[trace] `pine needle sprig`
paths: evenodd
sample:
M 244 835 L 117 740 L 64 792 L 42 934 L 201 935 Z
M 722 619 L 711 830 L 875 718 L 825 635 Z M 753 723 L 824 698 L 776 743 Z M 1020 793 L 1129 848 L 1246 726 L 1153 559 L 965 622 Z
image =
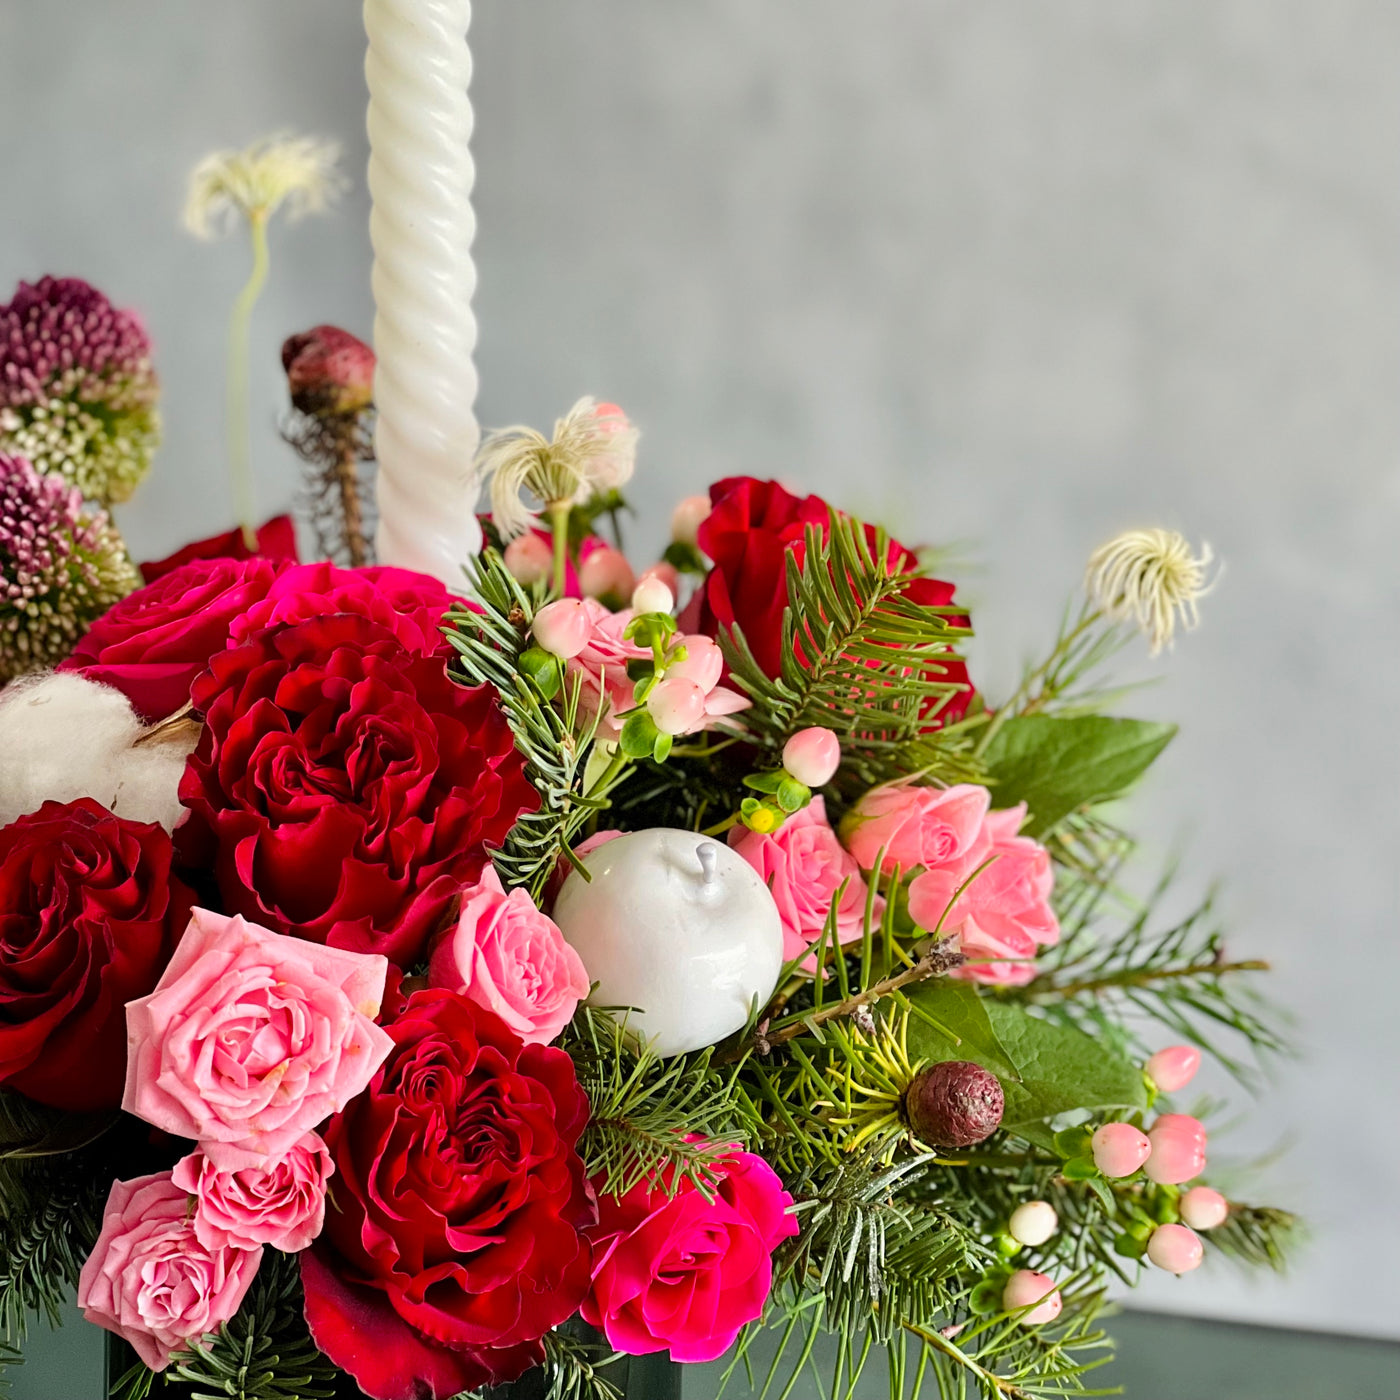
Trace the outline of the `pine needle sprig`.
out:
M 1232 1203 L 1227 1220 L 1210 1232 L 1209 1239 L 1212 1246 L 1241 1263 L 1253 1267 L 1267 1267 L 1282 1273 L 1287 1267 L 1289 1254 L 1301 1231 L 1301 1226 L 1297 1217 L 1288 1211 L 1269 1207 L 1256 1207 Z
M 912 576 L 893 568 L 888 537 L 878 529 L 870 540 L 862 523 L 834 512 L 826 529 L 808 525 L 801 564 L 794 550 L 787 553 L 787 607 L 783 616 L 780 676 L 771 679 L 757 663 L 739 628 L 722 629 L 719 639 L 736 684 L 755 702 L 744 721 L 757 742 L 776 751 L 795 731 L 812 726 L 829 727 L 841 740 L 844 781 L 859 790 L 911 771 L 900 755 L 911 744 L 923 745 L 927 776 L 943 779 L 968 770 L 962 750 L 971 746 L 924 732 L 964 686 L 947 678 L 950 664 L 959 659 L 954 643 L 971 634 L 955 605 L 936 607 L 911 601 L 906 594 Z

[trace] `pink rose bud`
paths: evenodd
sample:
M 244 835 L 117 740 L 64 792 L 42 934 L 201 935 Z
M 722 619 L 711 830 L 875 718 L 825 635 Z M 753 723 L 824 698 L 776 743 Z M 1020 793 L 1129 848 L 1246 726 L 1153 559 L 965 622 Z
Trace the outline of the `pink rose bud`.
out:
M 1114 1122 L 1101 1125 L 1094 1133 L 1092 1139 L 1092 1154 L 1096 1166 L 1105 1177 L 1124 1178 L 1130 1176 L 1145 1164 L 1152 1151 L 1152 1144 L 1147 1136 L 1129 1123 Z
M 1061 1312 L 1062 1300 L 1053 1280 L 1047 1275 L 1029 1270 L 1017 1270 L 1009 1277 L 1003 1292 L 1003 1308 L 1010 1313 L 1036 1303 L 1016 1320 L 1025 1325 L 1039 1325 L 1053 1321 Z
M 550 577 L 553 565 L 551 545 L 543 538 L 531 530 L 513 539 L 505 548 L 503 557 L 506 568 L 517 581 L 527 586 L 544 580 Z
M 1148 1241 L 1147 1254 L 1150 1261 L 1158 1267 L 1177 1275 L 1192 1271 L 1202 1263 L 1204 1251 L 1202 1242 L 1191 1229 L 1179 1224 L 1164 1224 L 1157 1227 Z
M 670 614 L 675 604 L 675 598 L 672 590 L 661 580 L 649 572 L 638 583 L 632 594 L 631 604 L 635 614 L 650 614 L 655 613 Z
M 1031 1247 L 1042 1245 L 1056 1233 L 1058 1226 L 1058 1216 L 1052 1205 L 1048 1201 L 1037 1200 L 1026 1202 L 1017 1208 L 1010 1217 L 1008 1232 L 1019 1243 Z
M 1167 1114 L 1157 1118 L 1149 1132 L 1151 1154 L 1144 1167 L 1145 1175 L 1158 1184 L 1181 1184 L 1199 1175 L 1206 1165 L 1207 1133 L 1199 1120 L 1189 1115 Z
M 545 605 L 536 615 L 532 627 L 533 638 L 540 647 L 563 660 L 570 660 L 584 650 L 592 635 L 594 624 L 589 613 L 577 599 L 560 599 Z
M 1167 1093 L 1174 1093 L 1185 1087 L 1194 1077 L 1200 1065 L 1202 1056 L 1200 1050 L 1193 1046 L 1177 1045 L 1162 1049 L 1151 1056 L 1145 1064 L 1146 1073 L 1160 1091 Z
M 1209 1230 L 1218 1226 L 1226 1220 L 1229 1212 L 1228 1202 L 1222 1194 L 1208 1186 L 1197 1186 L 1183 1193 L 1178 1202 L 1178 1212 L 1186 1225 L 1197 1231 Z
M 823 786 L 831 780 L 838 768 L 841 756 L 840 742 L 834 732 L 827 728 L 818 726 L 804 729 L 790 736 L 783 749 L 783 766 L 794 779 L 813 789 Z
M 671 531 L 673 542 L 696 546 L 699 527 L 711 513 L 711 503 L 708 495 L 692 495 L 681 500 L 674 509 L 671 521 Z
M 298 411 L 315 416 L 335 416 L 361 412 L 371 405 L 375 355 L 372 348 L 352 334 L 332 325 L 322 325 L 287 339 L 282 346 L 282 359 L 293 404 Z
M 680 586 L 680 575 L 678 569 L 673 565 L 663 560 L 651 566 L 643 572 L 637 581 L 640 583 L 653 578 L 659 580 L 671 591 L 673 598 L 679 596 Z
M 585 596 L 593 598 L 612 598 L 623 600 L 630 598 L 635 585 L 633 570 L 623 554 L 611 546 L 599 544 L 582 558 L 578 570 L 580 588 Z
M 705 692 L 694 682 L 683 677 L 669 675 L 653 689 L 647 701 L 647 708 L 658 729 L 664 734 L 675 736 L 688 733 L 700 726 L 706 715 Z

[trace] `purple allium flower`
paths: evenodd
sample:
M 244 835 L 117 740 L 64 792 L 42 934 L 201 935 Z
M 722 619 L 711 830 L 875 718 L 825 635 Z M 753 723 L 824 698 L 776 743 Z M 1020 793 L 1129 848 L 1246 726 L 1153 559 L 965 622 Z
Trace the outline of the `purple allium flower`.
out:
M 40 475 L 25 458 L 0 453 L 0 684 L 24 673 L 48 668 L 66 657 L 92 622 L 141 582 L 121 539 L 104 511 L 85 506 L 80 492 L 57 474 Z
M 150 340 L 137 313 L 115 309 L 106 296 L 81 279 L 45 277 L 35 284 L 21 283 L 9 305 L 0 308 L 0 448 L 27 457 L 41 474 L 57 472 L 89 498 L 105 503 L 127 499 L 146 473 L 161 433 L 156 404 L 159 386 L 152 363 Z

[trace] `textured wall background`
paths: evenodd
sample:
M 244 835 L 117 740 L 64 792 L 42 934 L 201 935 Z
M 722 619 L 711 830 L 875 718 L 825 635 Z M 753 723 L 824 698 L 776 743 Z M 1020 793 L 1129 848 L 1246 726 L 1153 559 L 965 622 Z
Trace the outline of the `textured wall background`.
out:
M 1396 1160 L 1397 818 L 1397 450 L 1400 446 L 1400 194 L 1392 162 L 1400 107 L 1400 14 L 1383 0 L 864 0 L 592 1 L 480 0 L 476 22 L 483 420 L 546 422 L 584 391 L 620 400 L 645 429 L 645 469 L 635 493 L 654 545 L 667 501 L 729 470 L 782 474 L 887 519 L 907 540 L 970 541 L 978 678 L 995 697 L 1046 639 L 1092 545 L 1126 524 L 1162 521 L 1209 540 L 1229 564 L 1202 631 L 1184 641 L 1137 708 L 1181 719 L 1184 733 L 1139 804 L 1156 858 L 1179 836 L 1200 879 L 1224 872 L 1237 952 L 1276 960 L 1275 990 L 1297 1014 L 1304 1053 L 1216 1156 L 1290 1148 L 1266 1173 L 1275 1197 L 1307 1210 L 1315 1242 L 1290 1280 L 1243 1282 L 1226 1268 L 1151 1286 L 1153 1305 L 1340 1330 L 1400 1335 Z M 228 525 L 219 417 L 224 316 L 246 268 L 241 245 L 197 246 L 176 228 L 184 172 L 202 153 L 285 125 L 341 137 L 358 178 L 364 159 L 359 9 L 351 1 L 7 0 L 0 6 L 1 284 L 48 271 L 81 273 L 149 314 L 167 386 L 168 442 L 153 480 L 120 519 L 144 557 Z M 276 230 L 274 279 L 257 324 L 260 492 L 268 509 L 291 500 L 294 463 L 275 438 L 281 337 L 323 319 L 369 333 L 363 178 L 338 217 Z

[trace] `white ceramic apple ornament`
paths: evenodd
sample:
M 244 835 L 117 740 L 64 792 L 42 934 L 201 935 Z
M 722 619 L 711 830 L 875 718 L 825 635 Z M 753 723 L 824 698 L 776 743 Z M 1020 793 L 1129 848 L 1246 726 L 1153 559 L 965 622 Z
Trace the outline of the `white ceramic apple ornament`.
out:
M 638 1039 L 664 1057 L 710 1046 L 743 1027 L 755 997 L 761 1006 L 772 995 L 782 964 L 782 927 L 777 907 L 764 881 L 744 859 L 714 839 L 680 829 L 658 828 L 622 835 L 583 857 L 591 881 L 574 872 L 565 880 L 552 916 L 598 986 L 590 1000 L 597 1006 L 631 1008 L 626 1024 Z

